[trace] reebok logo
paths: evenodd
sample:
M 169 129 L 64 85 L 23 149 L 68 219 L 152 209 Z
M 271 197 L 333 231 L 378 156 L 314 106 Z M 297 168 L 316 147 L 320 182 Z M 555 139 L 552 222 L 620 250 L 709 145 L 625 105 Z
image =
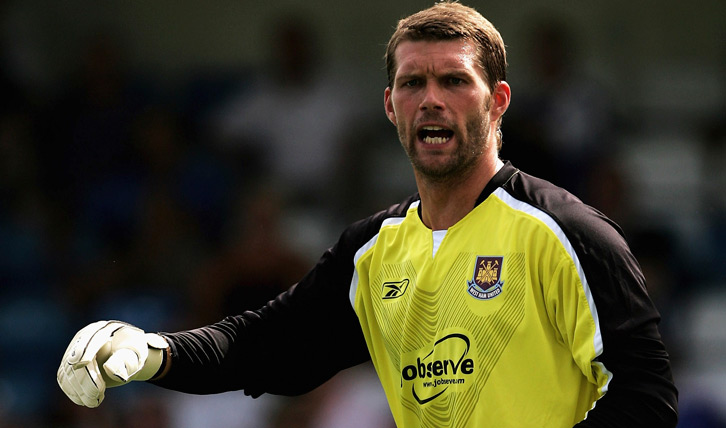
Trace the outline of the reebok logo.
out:
M 409 283 L 409 279 L 405 279 L 401 281 L 385 282 L 382 287 L 382 299 L 387 300 L 394 299 L 399 297 L 403 295 L 406 291 L 408 287 Z

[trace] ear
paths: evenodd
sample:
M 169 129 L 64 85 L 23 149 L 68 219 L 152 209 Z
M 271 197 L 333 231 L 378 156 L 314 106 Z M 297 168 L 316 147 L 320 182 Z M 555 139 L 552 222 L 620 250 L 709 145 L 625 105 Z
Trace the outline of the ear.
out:
M 495 88 L 492 94 L 492 101 L 490 111 L 490 121 L 495 122 L 505 113 L 509 106 L 511 98 L 511 89 L 509 85 L 506 81 L 500 81 Z
M 384 95 L 384 107 L 386 115 L 391 122 L 396 126 L 397 124 L 395 111 L 393 107 L 392 98 L 392 91 L 390 86 L 385 88 Z

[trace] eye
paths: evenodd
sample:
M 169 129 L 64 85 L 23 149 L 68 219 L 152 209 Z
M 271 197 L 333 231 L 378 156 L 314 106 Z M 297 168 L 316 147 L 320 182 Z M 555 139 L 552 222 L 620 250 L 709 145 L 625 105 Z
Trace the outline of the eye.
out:
M 466 82 L 462 79 L 458 77 L 457 77 L 452 76 L 448 78 L 448 83 L 454 86 L 458 86 Z
M 420 84 L 420 80 L 415 78 L 413 79 L 405 80 L 402 86 L 407 87 L 414 87 L 419 85 Z

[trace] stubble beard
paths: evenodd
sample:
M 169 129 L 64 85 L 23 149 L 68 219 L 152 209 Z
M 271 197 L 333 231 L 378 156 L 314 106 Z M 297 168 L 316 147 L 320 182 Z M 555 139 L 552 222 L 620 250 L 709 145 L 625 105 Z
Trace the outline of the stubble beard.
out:
M 398 127 L 399 138 L 402 143 L 406 142 L 403 146 L 416 173 L 431 183 L 440 184 L 445 184 L 463 180 L 472 174 L 479 163 L 478 161 L 488 148 L 488 134 L 489 122 L 485 113 L 471 117 L 466 123 L 466 132 L 464 136 L 457 128 L 452 128 L 455 137 L 458 144 L 454 153 L 439 161 L 433 162 L 426 162 L 419 156 L 417 148 L 417 137 L 414 126 L 408 135 L 403 131 L 404 127 Z

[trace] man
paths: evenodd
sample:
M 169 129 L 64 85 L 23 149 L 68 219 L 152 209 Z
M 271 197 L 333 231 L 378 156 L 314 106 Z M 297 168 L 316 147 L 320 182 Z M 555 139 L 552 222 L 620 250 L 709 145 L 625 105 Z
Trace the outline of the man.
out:
M 494 27 L 474 10 L 456 3 L 440 3 L 400 21 L 387 49 L 389 84 L 384 93 L 385 109 L 412 163 L 419 194 L 348 227 L 338 241 L 300 282 L 264 307 L 196 330 L 167 334 L 147 334 L 124 323 L 99 321 L 80 331 L 67 350 L 58 373 L 59 384 L 75 403 L 95 407 L 102 402 L 105 387 L 147 379 L 163 387 L 196 394 L 242 389 L 249 395 L 302 393 L 316 387 L 343 369 L 372 358 L 398 427 L 673 427 L 677 419 L 677 393 L 657 326 L 659 316 L 647 294 L 643 276 L 616 225 L 560 188 L 521 172 L 497 157 L 501 142 L 500 123 L 512 96 L 505 78 L 506 59 L 503 41 Z

